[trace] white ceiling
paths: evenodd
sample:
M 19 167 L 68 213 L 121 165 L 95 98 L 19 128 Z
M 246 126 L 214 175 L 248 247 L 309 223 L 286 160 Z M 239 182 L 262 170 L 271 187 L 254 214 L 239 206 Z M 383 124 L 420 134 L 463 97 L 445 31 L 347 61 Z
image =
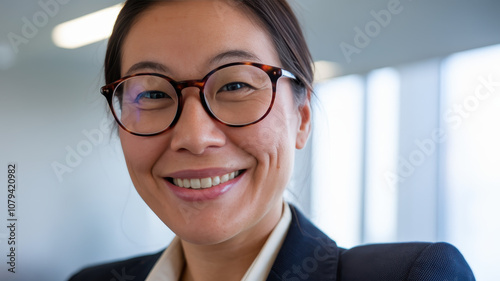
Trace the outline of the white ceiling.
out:
M 363 72 L 375 68 L 445 55 L 453 52 L 500 43 L 500 0 L 399 0 L 400 13 L 392 16 L 391 22 L 374 37 L 366 48 L 360 49 L 360 53 L 351 55 L 352 62 L 348 63 L 340 48 L 342 42 L 353 44 L 355 34 L 354 27 L 363 28 L 374 19 L 370 12 L 385 9 L 391 4 L 397 3 L 397 0 L 295 0 L 295 6 L 302 21 L 315 60 L 327 60 L 339 63 L 345 73 Z M 37 62 L 48 62 L 55 67 L 79 67 L 81 71 L 94 70 L 104 51 L 104 41 L 75 50 L 63 50 L 54 46 L 50 38 L 52 28 L 62 22 L 116 4 L 119 0 L 91 0 L 83 1 L 57 0 L 68 4 L 59 5 L 59 11 L 49 19 L 47 24 L 39 28 L 35 36 L 29 39 L 27 44 L 20 45 L 14 61 L 7 52 L 10 48 L 8 34 L 12 32 L 21 36 L 24 23 L 23 18 L 30 20 L 38 13 L 43 10 L 38 1 L 17 0 L 0 0 L 0 72 L 13 67 L 37 67 Z M 45 3 L 57 3 L 56 0 L 40 0 Z

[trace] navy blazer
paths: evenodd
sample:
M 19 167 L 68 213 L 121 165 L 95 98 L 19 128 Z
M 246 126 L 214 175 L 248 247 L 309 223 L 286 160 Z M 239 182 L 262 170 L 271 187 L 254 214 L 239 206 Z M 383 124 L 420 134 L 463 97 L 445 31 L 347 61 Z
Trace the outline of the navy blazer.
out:
M 319 230 L 294 207 L 290 205 L 292 214 L 292 221 L 284 242 L 268 276 L 267 281 L 335 280 L 340 281 L 359 280 L 401 281 L 405 280 L 412 281 L 420 280 L 424 281 L 454 281 L 475 280 L 472 271 L 462 255 L 454 246 L 446 243 L 410 243 L 376 244 L 360 246 L 350 249 L 345 249 L 337 247 L 336 243 Z M 70 281 L 112 281 L 139 281 L 145 279 L 163 252 L 91 267 L 83 270 L 71 277 Z

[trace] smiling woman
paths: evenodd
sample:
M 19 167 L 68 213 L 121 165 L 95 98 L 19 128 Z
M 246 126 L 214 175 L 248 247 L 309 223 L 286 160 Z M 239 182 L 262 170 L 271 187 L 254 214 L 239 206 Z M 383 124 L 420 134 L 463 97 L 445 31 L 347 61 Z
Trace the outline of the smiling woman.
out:
M 340 248 L 283 199 L 283 193 L 290 179 L 293 168 L 295 150 L 305 147 L 311 128 L 312 61 L 296 18 L 285 0 L 233 0 L 138 1 L 128 0 L 118 18 L 108 45 L 105 66 L 107 84 L 102 91 L 120 128 L 119 133 L 129 173 L 136 189 L 147 204 L 177 236 L 167 249 L 156 254 L 89 268 L 75 275 L 71 280 L 111 280 L 117 271 L 139 280 L 351 280 L 402 280 L 403 275 L 412 280 L 434 280 L 428 276 L 450 279 L 454 276 L 474 278 L 461 254 L 448 244 L 412 244 L 373 246 L 347 250 Z M 432 261 L 439 259 L 439 266 Z

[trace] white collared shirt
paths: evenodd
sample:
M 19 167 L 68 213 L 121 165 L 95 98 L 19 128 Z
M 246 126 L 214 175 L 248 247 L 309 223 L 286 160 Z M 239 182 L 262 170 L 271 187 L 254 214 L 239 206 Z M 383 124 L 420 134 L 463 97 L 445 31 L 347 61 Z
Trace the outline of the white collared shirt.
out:
M 284 201 L 282 215 L 278 223 L 271 233 L 266 242 L 242 279 L 242 281 L 251 281 L 266 280 L 269 273 L 283 243 L 291 223 L 291 212 L 288 204 Z M 168 247 L 162 254 L 147 277 L 145 281 L 177 281 L 181 278 L 185 264 L 185 259 L 180 239 L 176 236 L 172 241 Z

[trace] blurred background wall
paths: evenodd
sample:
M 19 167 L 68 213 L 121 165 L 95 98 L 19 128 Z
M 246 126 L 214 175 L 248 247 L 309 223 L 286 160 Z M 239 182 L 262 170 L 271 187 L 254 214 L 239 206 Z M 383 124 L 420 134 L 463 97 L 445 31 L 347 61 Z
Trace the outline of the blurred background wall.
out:
M 291 0 L 303 25 L 317 66 L 317 74 L 314 131 L 307 148 L 297 154 L 297 171 L 290 185 L 289 200 L 295 202 L 327 233 L 341 246 L 348 247 L 363 243 L 418 240 L 451 242 L 459 248 L 472 266 L 478 280 L 499 280 L 500 275 L 494 267 L 498 261 L 500 225 L 496 216 L 500 211 L 496 198 L 500 196 L 500 69 L 500 2 L 493 0 L 468 1 L 464 0 Z M 51 34 L 56 25 L 120 3 L 112 0 L 70 1 L 66 0 L 12 1 L 0 0 L 0 168 L 0 259 L 0 280 L 65 280 L 72 273 L 86 265 L 160 250 L 168 244 L 173 235 L 145 205 L 132 186 L 126 170 L 121 148 L 98 88 L 103 84 L 102 69 L 106 40 L 75 49 L 66 49 L 55 46 Z M 8 227 L 15 222 L 16 273 L 9 272 L 11 231 Z M 16 191 L 9 192 L 9 165 L 15 165 Z

